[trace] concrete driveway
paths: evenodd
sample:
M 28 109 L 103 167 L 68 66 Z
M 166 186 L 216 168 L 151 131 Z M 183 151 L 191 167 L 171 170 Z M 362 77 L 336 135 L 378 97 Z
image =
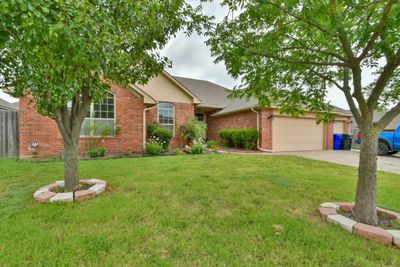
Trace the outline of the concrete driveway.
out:
M 326 151 L 308 151 L 290 152 L 278 153 L 285 155 L 294 155 L 307 158 L 324 161 L 346 165 L 358 167 L 359 161 L 359 152 L 354 150 L 350 151 L 334 151 L 328 150 Z M 400 174 L 400 156 L 378 156 L 378 170 Z

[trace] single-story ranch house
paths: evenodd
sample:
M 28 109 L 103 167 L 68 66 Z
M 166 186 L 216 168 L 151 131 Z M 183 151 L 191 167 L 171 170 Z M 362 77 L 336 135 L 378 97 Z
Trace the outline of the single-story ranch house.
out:
M 232 129 L 252 127 L 259 129 L 259 149 L 269 151 L 319 150 L 326 149 L 332 149 L 333 133 L 351 133 L 351 113 L 339 108 L 335 108 L 334 112 L 336 116 L 335 120 L 327 125 L 316 124 L 314 113 L 306 113 L 301 117 L 297 118 L 282 114 L 275 108 L 255 109 L 257 102 L 253 100 L 228 99 L 229 90 L 216 84 L 206 81 L 171 76 L 166 71 L 151 80 L 144 86 L 131 85 L 125 88 L 117 85 L 112 85 L 109 97 L 101 103 L 92 105 L 82 128 L 82 135 L 80 143 L 80 149 L 83 154 L 88 137 L 84 127 L 90 122 L 97 124 L 105 124 L 119 129 L 114 136 L 110 136 L 106 138 L 103 145 L 109 154 L 119 154 L 142 153 L 146 138 L 146 126 L 151 122 L 155 121 L 172 130 L 174 135 L 171 144 L 171 148 L 184 146 L 184 142 L 179 133 L 179 127 L 191 118 L 195 116 L 207 124 L 207 139 L 220 139 L 218 133 L 223 129 Z M 61 155 L 63 148 L 63 142 L 56 123 L 52 120 L 37 113 L 28 95 L 20 99 L 20 114 L 19 118 L 20 130 L 20 158 L 33 156 L 28 149 L 32 143 L 37 143 L 37 154 L 43 156 Z

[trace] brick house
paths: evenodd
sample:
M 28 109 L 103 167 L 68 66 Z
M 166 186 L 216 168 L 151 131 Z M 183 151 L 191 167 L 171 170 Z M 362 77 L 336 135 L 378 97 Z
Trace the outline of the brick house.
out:
M 92 105 L 82 128 L 80 144 L 80 152 L 85 154 L 85 149 L 88 138 L 87 125 L 91 123 L 110 126 L 118 130 L 115 134 L 106 138 L 103 144 L 109 154 L 119 154 L 142 153 L 146 138 L 146 126 L 153 121 L 159 122 L 162 126 L 172 130 L 174 134 L 170 147 L 174 148 L 183 146 L 184 142 L 179 133 L 179 127 L 194 116 L 207 123 L 207 139 L 219 139 L 219 131 L 223 129 L 231 129 L 249 127 L 256 128 L 260 131 L 259 149 L 274 151 L 332 149 L 333 133 L 345 133 L 350 132 L 351 114 L 347 111 L 336 108 L 335 112 L 337 116 L 334 122 L 327 125 L 319 125 L 315 123 L 315 114 L 307 113 L 302 118 L 295 118 L 282 114 L 275 108 L 268 108 L 260 110 L 255 110 L 256 100 L 247 101 L 228 98 L 229 90 L 216 84 L 206 81 L 171 76 L 167 72 L 163 72 L 143 86 L 131 85 L 126 88 L 116 85 L 112 86 L 108 98 L 101 103 Z M 33 155 L 28 149 L 34 142 L 38 143 L 37 154 L 41 156 L 54 156 L 61 155 L 63 148 L 62 138 L 54 121 L 37 113 L 28 96 L 20 99 L 19 115 L 20 133 L 20 157 L 25 158 Z

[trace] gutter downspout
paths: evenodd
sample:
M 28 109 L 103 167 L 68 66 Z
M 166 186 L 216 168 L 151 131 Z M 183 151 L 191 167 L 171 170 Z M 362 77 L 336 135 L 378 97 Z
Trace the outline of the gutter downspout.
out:
M 146 132 L 147 128 L 146 121 L 146 111 L 148 111 L 156 107 L 157 107 L 158 102 L 155 102 L 157 103 L 153 106 L 149 108 L 145 108 L 143 111 L 143 131 L 142 135 L 143 147 L 143 152 L 144 154 L 144 150 L 146 141 Z
M 261 151 L 266 152 L 272 153 L 274 151 L 270 150 L 261 148 L 259 144 L 260 143 L 260 139 L 258 135 L 257 142 L 257 149 Z M 252 107 L 251 106 L 251 111 L 252 111 L 257 114 L 257 130 L 260 136 L 259 125 L 259 112 L 257 111 Z

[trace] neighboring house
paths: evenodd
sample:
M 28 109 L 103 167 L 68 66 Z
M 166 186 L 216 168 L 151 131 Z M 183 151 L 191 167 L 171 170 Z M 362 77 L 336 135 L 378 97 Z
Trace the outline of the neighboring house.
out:
M 399 115 L 393 119 L 388 125 L 385 129 L 385 131 L 395 131 L 395 130 L 400 124 L 400 115 Z M 380 120 L 386 113 L 388 111 L 376 111 L 378 112 L 374 112 L 374 122 L 376 122 Z M 353 119 L 353 132 L 358 132 L 358 126 L 354 118 Z
M 223 129 L 231 129 L 249 127 L 258 128 L 260 132 L 259 149 L 274 151 L 332 149 L 333 133 L 347 133 L 351 127 L 351 114 L 347 111 L 336 108 L 334 112 L 337 116 L 334 122 L 327 125 L 316 124 L 314 113 L 306 113 L 304 117 L 296 118 L 281 114 L 277 108 L 268 108 L 260 110 L 252 109 L 258 103 L 254 100 L 247 101 L 228 98 L 229 90 L 223 87 L 207 81 L 172 76 L 164 72 L 143 86 L 131 85 L 126 88 L 116 85 L 111 86 L 110 97 L 99 104 L 93 104 L 82 128 L 82 135 L 80 143 L 80 152 L 84 154 L 88 134 L 84 127 L 90 121 L 100 125 L 108 125 L 119 129 L 118 134 L 106 138 L 103 145 L 110 154 L 142 153 L 146 138 L 146 126 L 153 121 L 157 121 L 164 127 L 171 129 L 174 134 L 170 147 L 180 147 L 185 144 L 179 133 L 179 127 L 194 116 L 207 123 L 207 139 L 219 139 L 219 131 Z M 27 97 L 22 97 L 20 101 L 20 157 L 27 157 L 32 156 L 27 148 L 34 142 L 39 143 L 37 154 L 47 156 L 61 154 L 63 147 L 62 138 L 54 121 L 37 113 Z
M 16 103 L 11 103 L 4 100 L 0 98 L 0 110 L 17 111 L 18 111 L 19 107 L 19 103 L 18 102 Z
M 327 125 L 316 123 L 315 114 L 306 111 L 304 116 L 296 118 L 285 114 L 280 113 L 278 108 L 266 108 L 259 110 L 254 109 L 258 102 L 254 99 L 247 100 L 233 99 L 228 98 L 230 91 L 225 88 L 207 81 L 198 80 L 179 77 L 174 78 L 182 84 L 203 102 L 196 106 L 196 116 L 204 119 L 207 124 L 207 139 L 220 139 L 219 132 L 224 129 L 234 129 L 247 127 L 258 128 L 260 134 L 259 141 L 259 149 L 270 151 L 320 150 L 327 149 L 332 149 L 333 141 L 333 134 L 338 133 L 351 133 L 351 122 L 352 114 L 346 110 L 334 107 L 335 120 Z
M 388 125 L 385 129 L 387 131 L 395 131 L 395 130 L 400 124 L 400 115 L 399 115 L 393 119 Z M 374 121 L 378 121 L 385 115 L 387 111 L 383 111 L 381 112 L 375 112 L 374 115 Z

